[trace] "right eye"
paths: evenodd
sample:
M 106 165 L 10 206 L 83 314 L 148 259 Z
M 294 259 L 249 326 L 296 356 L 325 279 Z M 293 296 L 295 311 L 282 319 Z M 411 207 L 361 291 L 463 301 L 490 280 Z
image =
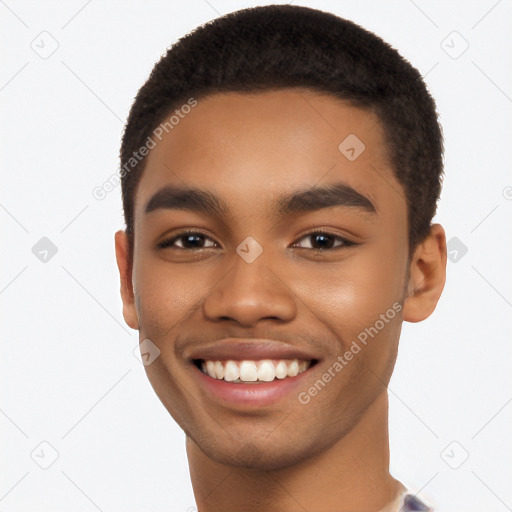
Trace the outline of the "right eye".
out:
M 183 231 L 157 244 L 160 249 L 169 248 L 175 248 L 181 250 L 186 250 L 199 251 L 205 249 L 207 249 L 218 246 L 209 236 L 201 232 L 189 231 Z M 203 245 L 208 241 L 213 242 L 209 245 Z

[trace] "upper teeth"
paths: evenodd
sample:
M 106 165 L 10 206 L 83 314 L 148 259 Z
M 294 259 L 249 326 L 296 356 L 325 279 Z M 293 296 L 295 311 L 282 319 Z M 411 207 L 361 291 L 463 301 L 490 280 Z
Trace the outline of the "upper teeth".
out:
M 307 361 L 295 359 L 291 360 L 273 360 L 268 359 L 264 360 L 253 360 L 233 361 L 235 360 L 222 361 L 206 360 L 201 362 L 201 370 L 210 377 L 231 382 L 235 381 L 242 382 L 251 382 L 262 381 L 269 382 L 275 379 L 283 379 L 287 377 L 293 377 L 309 368 L 311 361 Z

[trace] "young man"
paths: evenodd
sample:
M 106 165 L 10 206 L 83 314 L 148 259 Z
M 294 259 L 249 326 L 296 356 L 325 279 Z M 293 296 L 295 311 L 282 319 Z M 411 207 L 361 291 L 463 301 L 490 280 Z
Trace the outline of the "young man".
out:
M 132 106 L 121 146 L 121 174 L 126 230 L 116 232 L 115 240 L 125 322 L 139 333 L 148 377 L 161 402 L 185 432 L 191 479 L 199 512 L 280 511 L 339 512 L 431 510 L 389 473 L 387 386 L 395 363 L 402 321 L 419 322 L 432 314 L 445 283 L 446 250 L 444 229 L 432 222 L 441 188 L 443 142 L 434 103 L 417 71 L 384 41 L 353 23 L 324 12 L 296 6 L 268 6 L 235 12 L 206 24 L 180 40 L 159 60 Z

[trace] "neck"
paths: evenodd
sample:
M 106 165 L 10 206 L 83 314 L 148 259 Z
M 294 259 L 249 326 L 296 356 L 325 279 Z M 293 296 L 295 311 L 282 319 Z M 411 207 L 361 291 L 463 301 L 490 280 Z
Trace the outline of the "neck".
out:
M 328 449 L 291 467 L 274 471 L 268 471 L 227 466 L 208 458 L 193 441 L 187 437 L 187 452 L 193 489 L 199 512 L 250 510 L 256 512 L 270 511 L 291 512 L 307 510 L 313 512 L 330 510 L 338 512 L 359 512 L 371 510 L 377 511 L 393 500 L 404 487 L 389 474 L 388 401 L 387 392 L 383 392 L 366 411 L 352 430 Z

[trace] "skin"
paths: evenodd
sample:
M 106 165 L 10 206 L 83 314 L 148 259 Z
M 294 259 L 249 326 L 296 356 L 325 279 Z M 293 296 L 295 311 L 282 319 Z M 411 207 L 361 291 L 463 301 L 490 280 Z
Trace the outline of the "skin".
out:
M 394 368 L 402 321 L 421 322 L 433 312 L 445 284 L 446 239 L 441 225 L 433 224 L 429 236 L 409 255 L 406 198 L 390 167 L 378 117 L 329 95 L 297 88 L 252 94 L 224 93 L 200 99 L 197 106 L 151 150 L 135 198 L 135 248 L 131 259 L 126 234 L 118 230 L 115 239 L 125 322 L 140 333 L 140 341 L 149 338 L 162 352 L 145 370 L 153 388 L 165 407 L 185 432 L 190 471 L 197 506 L 200 511 L 377 511 L 392 500 L 402 485 L 389 474 L 388 413 L 387 385 Z M 191 348 L 227 337 L 276 339 L 314 351 L 320 361 L 311 371 L 303 390 L 307 391 L 365 329 L 373 324 L 396 302 L 404 307 L 308 404 L 301 404 L 295 394 L 277 404 L 250 411 L 220 405 L 202 392 L 186 358 Z M 279 218 L 272 209 L 278 195 L 344 181 L 373 202 L 377 214 L 346 206 L 334 206 Z M 201 187 L 217 195 L 228 207 L 221 217 L 161 208 L 145 214 L 145 203 L 165 185 Z M 198 251 L 179 238 L 174 247 L 158 248 L 157 244 L 186 228 L 198 229 L 207 236 L 197 247 L 215 245 Z M 236 253 L 237 246 L 250 235 L 264 248 L 262 254 L 250 265 Z M 337 147 L 350 134 L 355 134 L 367 146 L 355 161 L 349 161 Z M 307 235 L 311 230 L 332 235 L 336 248 L 314 250 L 316 238 Z M 338 236 L 358 244 L 344 247 Z

